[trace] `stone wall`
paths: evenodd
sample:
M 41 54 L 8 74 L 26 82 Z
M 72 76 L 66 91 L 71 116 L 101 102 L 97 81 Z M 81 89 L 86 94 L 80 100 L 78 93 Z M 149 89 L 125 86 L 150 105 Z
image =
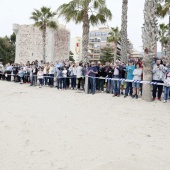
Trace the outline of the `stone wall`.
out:
M 16 28 L 17 23 L 14 26 L 14 31 L 16 34 L 16 54 L 15 61 L 16 63 L 20 63 L 20 62 L 24 63 L 28 61 L 41 60 L 43 60 L 43 46 L 42 31 L 32 25 L 20 25 Z M 64 28 L 60 27 L 56 30 L 55 30 L 47 28 L 46 41 L 46 61 L 51 62 L 55 61 L 57 59 L 67 59 L 69 58 L 70 36 L 70 32 Z

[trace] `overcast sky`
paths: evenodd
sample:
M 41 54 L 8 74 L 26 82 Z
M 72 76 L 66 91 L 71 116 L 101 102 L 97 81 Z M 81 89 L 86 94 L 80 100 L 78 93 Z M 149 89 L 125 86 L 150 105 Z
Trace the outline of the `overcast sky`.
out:
M 0 10 L 0 36 L 3 36 L 12 34 L 12 25 L 13 23 L 22 24 L 31 24 L 34 22 L 33 21 L 29 19 L 34 8 L 39 9 L 43 6 L 51 7 L 53 9 L 51 10 L 56 10 L 62 3 L 66 3 L 70 1 L 71 0 L 3 0 L 1 1 Z M 129 0 L 128 19 L 128 36 L 129 38 L 133 44 L 135 49 L 142 51 L 141 27 L 142 27 L 144 21 L 143 20 L 143 14 L 144 4 L 145 0 Z M 112 27 L 119 26 L 120 28 L 121 24 L 122 0 L 106 0 L 107 5 L 110 10 L 112 11 L 113 17 L 112 21 L 108 21 L 108 26 Z M 71 22 L 72 23 L 67 23 L 67 27 L 70 31 L 71 33 L 71 37 L 80 36 L 82 35 L 82 25 L 75 25 L 75 24 Z M 61 24 L 66 24 L 65 22 L 60 19 L 61 20 L 59 20 Z M 93 27 L 90 28 L 93 29 Z

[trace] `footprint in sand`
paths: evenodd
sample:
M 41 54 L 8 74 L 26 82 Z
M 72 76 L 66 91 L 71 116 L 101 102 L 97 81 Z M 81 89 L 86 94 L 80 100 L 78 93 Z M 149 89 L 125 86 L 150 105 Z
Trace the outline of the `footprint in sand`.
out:
M 32 151 L 30 152 L 31 156 L 35 156 L 40 155 L 48 156 L 52 154 L 49 152 L 49 151 L 41 149 L 42 150 L 36 151 Z
M 12 128 L 6 125 L 4 128 L 8 130 L 10 130 Z

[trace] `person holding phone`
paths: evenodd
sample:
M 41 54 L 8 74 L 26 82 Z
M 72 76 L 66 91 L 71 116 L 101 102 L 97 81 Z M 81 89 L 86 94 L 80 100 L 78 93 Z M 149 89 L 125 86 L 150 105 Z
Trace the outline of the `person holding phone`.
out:
M 158 60 L 157 58 L 156 63 L 153 68 L 153 82 L 159 83 L 163 83 L 164 79 L 165 81 L 166 73 L 166 68 L 161 64 L 161 60 L 159 58 Z M 156 98 L 156 94 L 157 96 L 159 101 L 161 101 L 161 97 L 163 89 L 163 86 L 158 85 L 154 84 L 153 87 L 153 95 L 152 93 L 153 97 L 153 102 Z M 157 92 L 157 88 L 158 90 L 158 95 Z

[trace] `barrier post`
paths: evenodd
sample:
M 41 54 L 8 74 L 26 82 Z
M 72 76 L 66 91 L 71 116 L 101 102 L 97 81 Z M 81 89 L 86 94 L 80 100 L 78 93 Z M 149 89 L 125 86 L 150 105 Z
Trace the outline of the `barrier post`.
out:
M 86 74 L 85 79 L 85 94 L 88 94 L 89 93 L 89 89 L 88 86 L 89 88 L 88 83 L 88 76 Z

